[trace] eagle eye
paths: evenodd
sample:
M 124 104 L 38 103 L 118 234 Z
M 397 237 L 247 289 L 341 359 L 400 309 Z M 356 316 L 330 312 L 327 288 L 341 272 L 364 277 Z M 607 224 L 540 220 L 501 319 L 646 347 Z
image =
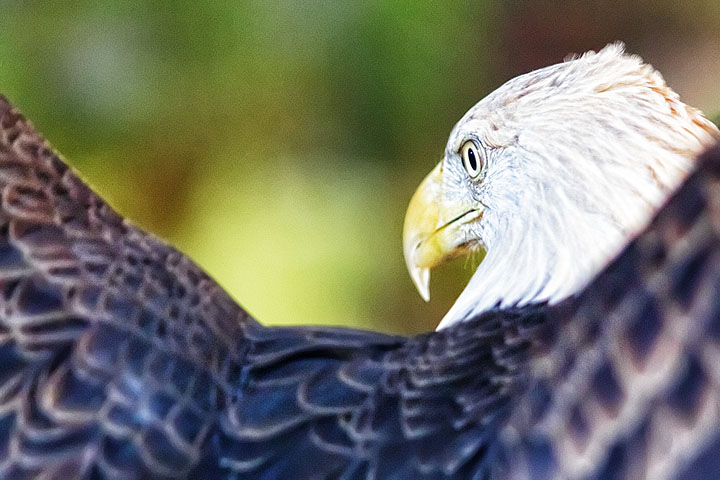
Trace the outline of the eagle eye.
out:
M 466 141 L 461 148 L 461 153 L 464 167 L 471 179 L 477 178 L 480 174 L 483 168 L 483 158 L 480 153 L 476 144 L 472 141 Z

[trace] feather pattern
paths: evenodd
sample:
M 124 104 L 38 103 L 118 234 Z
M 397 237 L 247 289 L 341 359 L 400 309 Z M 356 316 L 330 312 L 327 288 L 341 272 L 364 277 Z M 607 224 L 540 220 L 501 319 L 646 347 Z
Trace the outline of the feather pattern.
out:
M 20 114 L 0 98 L 0 478 L 281 478 L 352 479 L 609 478 L 704 478 L 719 471 L 712 452 L 718 441 L 717 319 L 720 270 L 720 150 L 714 150 L 649 228 L 579 297 L 554 307 L 543 305 L 490 310 L 441 331 L 408 338 L 337 328 L 266 328 L 257 323 L 185 256 L 119 217 L 66 167 Z

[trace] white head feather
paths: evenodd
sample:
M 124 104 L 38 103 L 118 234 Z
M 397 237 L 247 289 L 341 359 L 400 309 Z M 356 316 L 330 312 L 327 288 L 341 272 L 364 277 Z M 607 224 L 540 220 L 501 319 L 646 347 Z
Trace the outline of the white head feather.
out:
M 640 231 L 663 202 L 693 167 L 695 157 L 719 138 L 717 128 L 698 111 L 681 103 L 677 95 L 665 84 L 660 74 L 638 57 L 624 54 L 622 44 L 617 44 L 512 79 L 470 109 L 452 130 L 443 162 L 443 186 L 446 196 L 471 195 L 486 207 L 480 221 L 467 224 L 466 238 L 477 238 L 488 252 L 469 283 L 438 328 L 442 328 L 496 306 L 504 307 L 539 302 L 555 303 L 580 291 L 636 232 Z M 476 138 L 485 149 L 487 166 L 481 182 L 473 183 L 465 172 L 457 151 L 468 138 Z

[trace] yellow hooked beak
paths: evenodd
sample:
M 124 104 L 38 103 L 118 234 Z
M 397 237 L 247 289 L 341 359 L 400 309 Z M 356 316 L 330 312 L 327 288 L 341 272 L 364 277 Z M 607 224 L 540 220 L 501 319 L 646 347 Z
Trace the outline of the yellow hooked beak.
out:
M 404 223 L 403 242 L 405 261 L 411 277 L 422 298 L 426 301 L 430 299 L 429 290 L 430 269 L 458 256 L 468 253 L 473 245 L 478 243 L 479 239 L 467 238 L 467 233 L 461 230 L 462 226 L 481 217 L 483 208 L 468 200 L 443 198 L 442 161 L 428 174 L 414 194 L 409 204 Z

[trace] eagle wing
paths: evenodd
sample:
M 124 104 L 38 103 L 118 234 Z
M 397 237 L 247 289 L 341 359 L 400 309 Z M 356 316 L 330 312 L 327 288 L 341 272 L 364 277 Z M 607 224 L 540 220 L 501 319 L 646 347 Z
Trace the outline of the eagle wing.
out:
M 266 328 L 257 323 L 187 257 L 121 218 L 66 166 L 19 112 L 0 96 L 0 478 L 374 478 L 459 478 L 486 468 L 496 430 L 506 416 L 531 334 L 544 319 L 542 309 L 492 313 L 462 326 L 409 339 L 340 328 Z
M 229 379 L 244 353 L 243 331 L 256 324 L 223 290 L 184 255 L 122 219 L 70 171 L 26 121 L 4 98 L 0 102 L 0 478 L 96 478 L 178 477 L 187 474 L 205 452 L 208 437 L 217 422 L 217 411 L 226 401 Z

